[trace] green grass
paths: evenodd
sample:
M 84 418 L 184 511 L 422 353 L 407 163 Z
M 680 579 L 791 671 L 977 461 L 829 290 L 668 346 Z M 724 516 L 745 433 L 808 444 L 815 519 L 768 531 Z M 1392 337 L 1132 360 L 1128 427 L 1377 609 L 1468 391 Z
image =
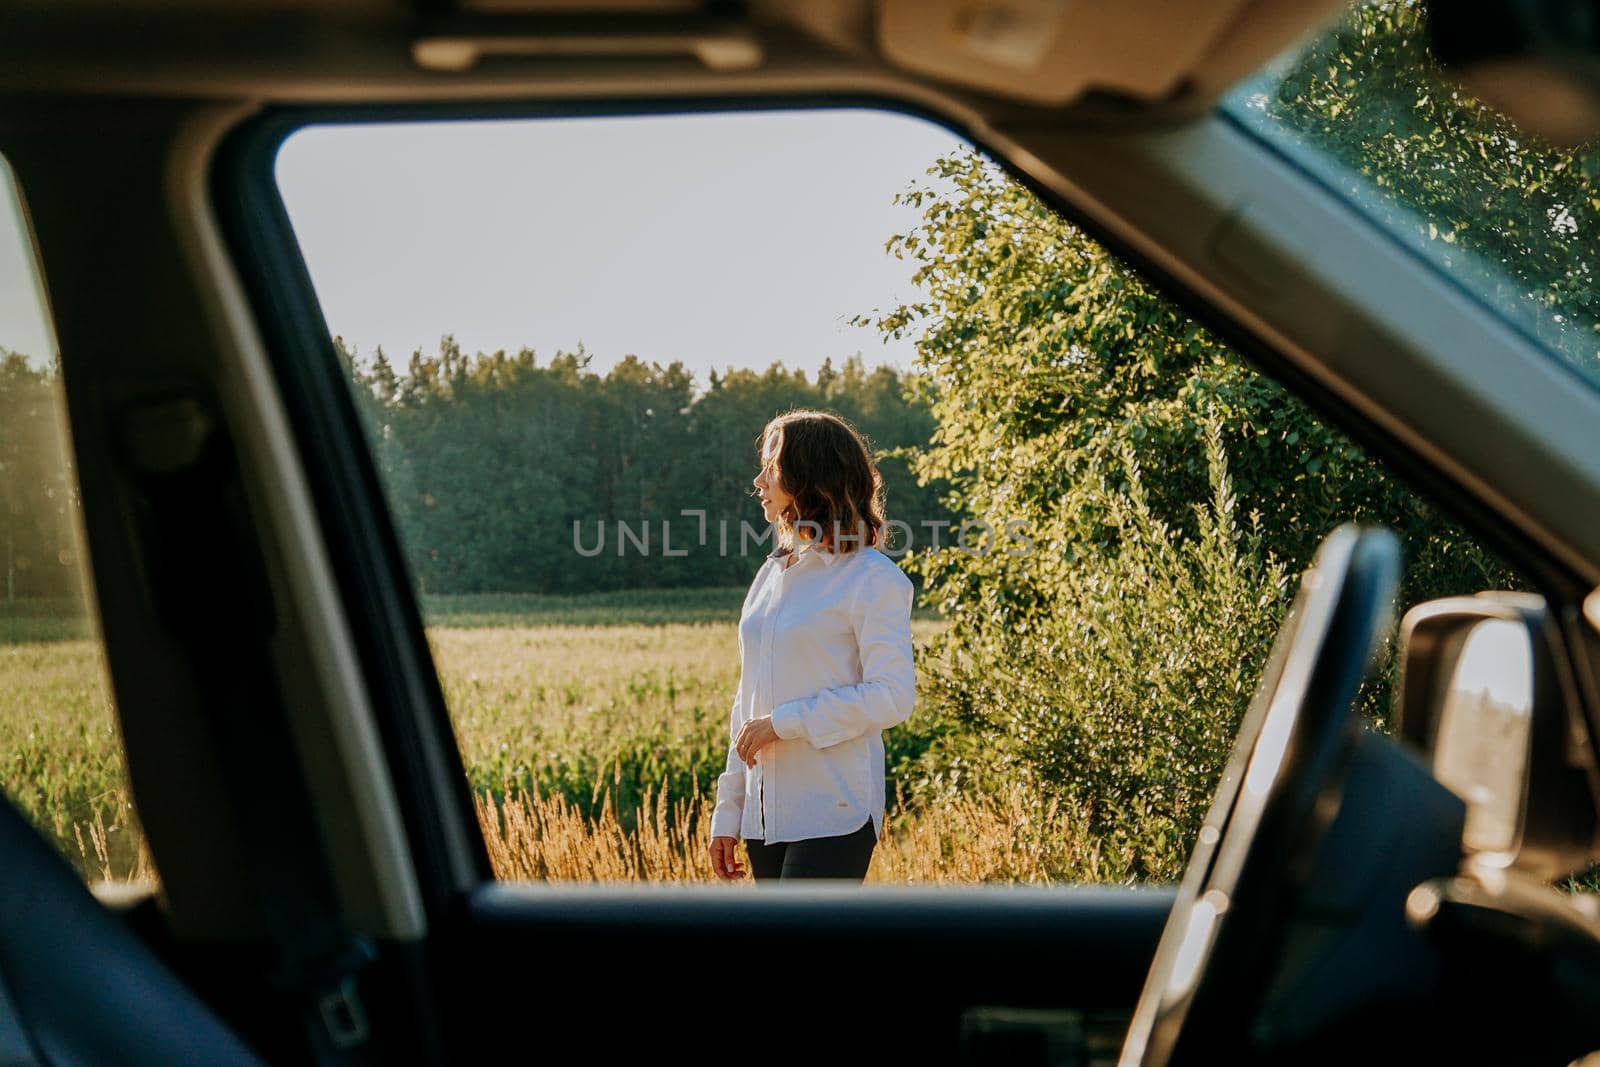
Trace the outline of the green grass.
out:
M 82 602 L 76 599 L 62 598 L 58 599 L 21 599 L 10 602 L 0 601 L 0 645 L 91 639 L 94 635 L 92 621 Z
M 425 621 L 429 627 L 458 628 L 528 627 L 593 627 L 719 624 L 737 621 L 748 588 L 731 586 L 683 589 L 652 589 L 572 595 L 509 594 L 425 595 L 420 599 Z M 936 609 L 918 607 L 913 610 L 913 619 L 939 619 Z
M 669 589 L 607 592 L 579 595 L 500 594 L 430 595 L 421 598 L 424 617 L 428 627 L 469 628 L 515 627 L 599 627 L 707 623 L 724 623 L 738 618 L 746 591 L 735 586 L 698 589 Z
M 27 615 L 12 612 L 6 616 L 8 641 L 0 641 L 0 787 L 82 871 L 98 874 L 101 868 L 86 829 L 98 822 L 106 828 L 106 848 L 113 871 L 130 870 L 138 849 L 138 831 L 127 789 L 120 742 L 98 641 L 69 637 L 75 621 L 80 633 L 88 632 L 88 621 L 46 611 Z

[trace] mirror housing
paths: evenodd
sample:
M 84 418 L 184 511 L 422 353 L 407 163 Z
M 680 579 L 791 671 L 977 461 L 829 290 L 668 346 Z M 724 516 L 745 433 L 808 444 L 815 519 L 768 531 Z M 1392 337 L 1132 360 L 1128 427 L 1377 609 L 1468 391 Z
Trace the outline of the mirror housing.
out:
M 1531 594 L 1495 592 L 1425 602 L 1406 613 L 1399 630 L 1400 674 L 1394 713 L 1395 735 L 1424 753 L 1437 779 L 1462 797 L 1469 807 L 1462 847 L 1479 862 L 1551 879 L 1583 869 L 1595 855 L 1600 824 L 1594 752 L 1572 680 L 1562 638 L 1541 597 Z
M 1600 133 L 1600 8 L 1588 0 L 1484 0 L 1478 3 L 1461 3 L 1457 0 L 1425 0 L 1427 22 L 1433 54 L 1473 93 L 1510 117 L 1523 128 L 1565 146 L 1580 145 Z

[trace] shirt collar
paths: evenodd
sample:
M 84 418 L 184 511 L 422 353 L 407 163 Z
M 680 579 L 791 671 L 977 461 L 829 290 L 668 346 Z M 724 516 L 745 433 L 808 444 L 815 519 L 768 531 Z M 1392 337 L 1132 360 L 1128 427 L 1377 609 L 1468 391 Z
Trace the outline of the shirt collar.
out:
M 803 542 L 799 552 L 802 557 L 808 554 L 817 556 L 825 564 L 830 565 L 838 558 L 837 553 L 823 548 L 819 543 L 809 542 Z M 775 559 L 780 561 L 788 555 L 787 550 L 780 545 L 774 548 L 769 554 L 769 559 Z

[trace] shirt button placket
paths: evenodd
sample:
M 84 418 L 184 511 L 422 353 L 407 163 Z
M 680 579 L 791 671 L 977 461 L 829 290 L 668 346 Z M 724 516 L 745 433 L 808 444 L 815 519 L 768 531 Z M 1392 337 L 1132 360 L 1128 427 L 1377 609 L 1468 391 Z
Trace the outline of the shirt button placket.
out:
M 780 607 L 786 570 L 781 561 L 774 580 L 773 591 L 764 620 L 761 645 L 762 668 L 761 675 L 765 691 L 765 700 L 763 706 L 767 708 L 769 717 L 773 708 L 772 704 L 774 664 L 772 655 L 776 615 Z M 774 832 L 769 820 L 765 786 L 770 771 L 771 753 L 770 748 L 760 768 L 761 791 L 761 813 L 763 836 L 765 840 L 772 840 Z

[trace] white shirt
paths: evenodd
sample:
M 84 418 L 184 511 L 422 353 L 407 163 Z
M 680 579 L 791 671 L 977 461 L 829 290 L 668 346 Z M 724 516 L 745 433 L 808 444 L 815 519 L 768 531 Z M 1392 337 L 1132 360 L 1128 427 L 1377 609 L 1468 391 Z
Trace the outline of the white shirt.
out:
M 894 561 L 872 546 L 840 554 L 805 541 L 794 564 L 784 567 L 785 550 L 776 548 L 757 573 L 745 598 L 739 626 L 741 677 L 731 711 L 727 770 L 718 778 L 711 836 L 731 836 L 771 843 L 850 834 L 870 818 L 881 839 L 885 805 L 885 756 L 881 732 L 909 718 L 915 704 L 915 673 L 910 622 L 914 585 Z M 779 739 L 757 753 L 755 767 L 747 767 L 732 744 L 744 722 L 769 714 Z

